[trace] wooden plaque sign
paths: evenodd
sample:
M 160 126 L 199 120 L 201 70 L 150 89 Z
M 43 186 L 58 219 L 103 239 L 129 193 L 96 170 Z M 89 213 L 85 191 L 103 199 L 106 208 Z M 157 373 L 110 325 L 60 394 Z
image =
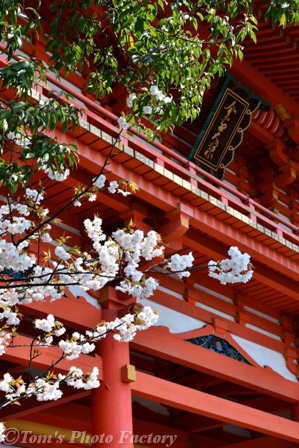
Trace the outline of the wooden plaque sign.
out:
M 252 120 L 252 115 L 261 105 L 264 107 L 265 103 L 262 99 L 254 95 L 251 95 L 247 88 L 238 84 L 231 76 L 228 76 L 212 110 L 203 128 L 189 157 L 194 162 L 199 166 L 220 179 L 224 179 L 225 169 L 234 159 L 234 152 L 242 142 L 243 138 L 243 134 L 250 125 Z M 265 106 L 269 108 L 269 103 Z

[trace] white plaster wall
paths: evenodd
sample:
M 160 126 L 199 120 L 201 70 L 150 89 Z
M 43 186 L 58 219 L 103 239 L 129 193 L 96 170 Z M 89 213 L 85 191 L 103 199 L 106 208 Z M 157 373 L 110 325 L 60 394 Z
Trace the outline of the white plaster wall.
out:
M 295 375 L 290 372 L 286 366 L 285 360 L 282 354 L 275 351 L 271 349 L 267 348 L 238 336 L 232 335 L 233 338 L 243 349 L 247 353 L 262 367 L 267 366 L 271 367 L 272 369 L 286 379 L 293 381 L 297 383 L 298 382 Z
M 251 324 L 246 323 L 245 326 L 248 328 L 257 332 L 265 335 L 271 337 L 271 338 L 276 340 L 281 341 L 281 338 L 278 336 L 274 334 L 262 329 Z
M 206 322 L 187 316 L 169 308 L 147 299 L 140 302 L 145 306 L 149 306 L 154 309 L 158 310 L 160 313 L 160 317 L 156 325 L 157 326 L 167 326 L 171 333 L 177 334 L 178 333 L 182 333 L 194 330 L 201 328 L 206 325 Z
M 235 321 L 234 317 L 218 310 L 206 305 L 199 302 L 196 302 L 195 305 L 196 306 L 200 308 L 204 309 L 210 312 L 215 314 L 216 315 L 223 317 L 226 319 L 234 322 Z
M 221 294 L 209 289 L 202 286 L 198 284 L 194 284 L 194 288 L 198 289 L 199 290 L 207 293 L 224 301 L 232 304 L 234 303 L 233 300 Z
M 183 295 L 178 293 L 174 291 L 164 287 L 159 284 L 157 288 L 157 290 L 159 290 L 165 292 L 170 295 L 170 296 L 175 297 L 181 300 L 185 300 L 184 299 Z
M 94 298 L 81 288 L 79 286 L 75 285 L 74 286 L 68 287 L 69 291 L 76 297 L 77 297 L 81 296 L 85 298 L 85 300 L 96 308 L 101 309 L 101 307 L 100 305 L 95 298 Z
M 233 334 L 233 338 L 243 349 L 250 356 L 261 366 L 269 366 L 275 371 L 283 377 L 292 381 L 297 382 L 296 377 L 287 368 L 285 364 L 285 360 L 282 354 Z M 176 334 L 188 332 L 202 328 L 207 325 L 207 322 L 182 314 L 170 308 L 147 299 L 141 301 L 143 306 L 150 306 L 160 312 L 160 318 L 155 326 L 164 326 L 168 327 L 171 333 Z M 91 304 L 97 308 L 101 308 L 95 299 L 86 292 L 82 291 L 80 287 L 74 286 L 69 289 L 76 296 L 82 296 Z M 197 302 L 196 306 L 211 312 L 228 320 L 234 321 L 233 317 L 227 314 L 206 305 Z M 158 290 L 164 291 L 177 300 L 184 300 L 182 295 L 159 285 Z M 277 336 L 247 323 L 248 328 L 276 339 L 280 340 Z M 214 292 L 213 296 L 214 295 L 228 302 L 231 300 Z M 197 285 L 197 289 L 212 293 L 213 292 Z M 254 313 L 266 318 L 267 316 L 258 312 Z M 277 322 L 275 319 L 269 318 L 273 322 Z M 256 311 L 252 309 L 247 309 L 252 312 Z
M 257 315 L 263 318 L 279 325 L 279 321 L 277 319 L 273 318 L 272 317 L 258 311 L 250 307 L 246 306 L 245 305 L 244 310 L 247 310 L 253 314 Z

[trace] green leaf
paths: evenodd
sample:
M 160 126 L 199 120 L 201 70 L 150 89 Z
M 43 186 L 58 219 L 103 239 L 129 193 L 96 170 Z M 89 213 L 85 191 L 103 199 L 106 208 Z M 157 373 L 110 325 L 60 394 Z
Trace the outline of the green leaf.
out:
M 7 118 L 11 115 L 11 111 L 6 109 L 2 110 L 0 112 L 0 120 L 6 119 Z
M 144 31 L 144 20 L 142 18 L 138 17 L 135 24 L 135 31 L 138 32 L 143 33 Z

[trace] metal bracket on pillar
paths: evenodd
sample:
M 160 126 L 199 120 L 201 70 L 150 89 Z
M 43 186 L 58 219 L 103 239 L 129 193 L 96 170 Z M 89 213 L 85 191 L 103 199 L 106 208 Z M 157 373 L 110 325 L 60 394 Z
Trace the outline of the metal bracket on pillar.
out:
M 135 366 L 129 364 L 125 364 L 121 369 L 121 379 L 122 381 L 128 383 L 137 381 L 136 380 L 136 373 Z

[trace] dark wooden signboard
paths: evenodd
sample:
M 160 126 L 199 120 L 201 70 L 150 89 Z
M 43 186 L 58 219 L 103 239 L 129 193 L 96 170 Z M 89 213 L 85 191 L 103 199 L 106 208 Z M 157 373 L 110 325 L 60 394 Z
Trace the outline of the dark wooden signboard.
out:
M 260 107 L 269 108 L 269 103 L 265 103 L 261 98 L 250 94 L 249 90 L 244 86 L 239 85 L 232 76 L 228 76 L 202 131 L 199 136 L 189 158 L 191 160 L 204 169 L 218 178 L 223 179 L 225 174 L 225 168 L 234 160 L 234 152 L 242 142 L 243 138 L 243 134 L 250 125 L 252 120 L 252 114 Z

